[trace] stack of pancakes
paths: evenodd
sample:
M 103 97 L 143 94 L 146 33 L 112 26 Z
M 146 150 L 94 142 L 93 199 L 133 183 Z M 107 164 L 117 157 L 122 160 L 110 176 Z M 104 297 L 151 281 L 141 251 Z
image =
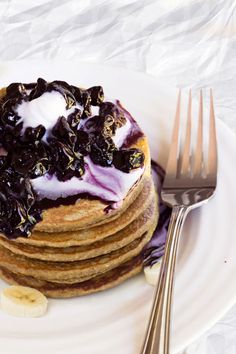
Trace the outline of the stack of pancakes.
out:
M 73 205 L 63 205 L 45 210 L 43 214 L 43 220 L 37 224 L 31 236 L 27 238 L 20 237 L 14 240 L 10 240 L 3 235 L 0 235 L 0 277 L 10 283 L 34 287 L 50 297 L 70 297 L 100 291 L 114 286 L 139 272 L 142 268 L 142 250 L 151 237 L 156 226 L 158 217 L 157 198 L 150 172 L 150 158 L 148 145 L 146 137 L 139 139 L 133 147 L 141 148 L 145 155 L 145 169 L 141 178 L 133 187 L 120 205 L 113 209 L 108 210 L 110 205 L 96 199 L 80 199 Z

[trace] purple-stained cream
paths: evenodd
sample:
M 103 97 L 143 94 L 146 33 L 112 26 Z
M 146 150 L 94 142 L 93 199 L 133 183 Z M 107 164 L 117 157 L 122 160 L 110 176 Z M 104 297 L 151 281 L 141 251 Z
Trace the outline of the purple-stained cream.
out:
M 64 198 L 75 195 L 86 194 L 93 196 L 112 203 L 119 203 L 124 199 L 129 191 L 141 177 L 144 171 L 144 167 L 141 167 L 126 173 L 119 170 L 114 167 L 104 167 L 93 163 L 89 156 L 84 156 L 85 166 L 85 173 L 81 178 L 73 177 L 69 180 L 65 181 L 59 181 L 55 175 L 46 174 L 40 177 L 31 180 L 32 185 L 38 196 L 38 200 L 47 199 L 55 200 L 59 198 Z M 123 108 L 118 100 L 113 101 L 123 112 L 126 119 L 126 124 L 117 130 L 115 134 L 112 138 L 116 146 L 119 148 L 125 147 L 126 148 L 130 146 L 138 140 L 143 134 L 138 125 L 128 111 Z M 85 123 L 82 119 L 78 129 Z M 93 109 L 98 107 L 92 107 L 94 116 L 97 112 Z

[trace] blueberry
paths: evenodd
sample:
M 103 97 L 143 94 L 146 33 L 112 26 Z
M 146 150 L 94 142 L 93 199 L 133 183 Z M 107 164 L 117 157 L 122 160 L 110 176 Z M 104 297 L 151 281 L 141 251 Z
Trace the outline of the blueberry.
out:
M 65 144 L 73 145 L 76 141 L 76 135 L 74 131 L 71 128 L 65 117 L 60 117 L 55 125 L 52 130 L 52 134 L 57 138 L 63 142 L 67 143 Z
M 138 149 L 134 148 L 131 148 L 131 149 L 124 150 L 126 149 L 114 151 L 113 162 L 114 166 L 118 169 L 124 172 L 128 173 L 132 170 L 138 168 L 142 166 L 144 162 L 144 155 L 142 151 Z
M 74 96 L 77 102 L 81 103 L 79 104 L 83 103 L 82 100 L 82 98 L 84 90 L 81 89 L 75 86 L 71 85 L 70 88 L 71 92 Z
M 92 114 L 91 106 L 89 105 L 86 106 L 85 105 L 81 116 L 82 119 L 86 119 L 90 117 Z
M 82 113 L 81 117 L 82 119 L 86 119 L 92 115 L 91 106 L 85 106 Z
M 36 158 L 34 150 L 29 147 L 24 147 L 22 148 L 18 147 L 18 149 L 17 154 L 12 153 L 12 158 L 11 163 L 14 169 L 19 173 L 23 175 L 28 173 L 29 170 L 31 170 L 36 162 Z
M 94 133 L 100 131 L 102 127 L 101 122 L 102 124 L 102 121 L 99 116 L 94 116 L 92 117 L 86 121 L 84 125 L 84 129 L 89 133 Z
M 46 145 L 42 143 L 37 143 L 39 144 L 28 145 L 18 147 L 17 153 L 15 155 L 13 152 L 11 159 L 11 163 L 14 169 L 19 173 L 25 176 L 29 176 L 31 178 L 36 178 L 41 176 L 45 174 L 50 170 L 51 164 L 48 151 Z
M 16 125 L 20 118 L 14 111 L 10 110 L 8 111 L 4 111 L 1 118 L 2 118 L 2 120 L 4 124 L 5 125 L 16 126 Z
M 55 173 L 59 180 L 64 181 L 69 179 L 73 177 L 73 176 L 80 177 L 84 174 L 85 171 L 84 166 L 84 162 L 83 155 L 78 152 L 76 152 L 70 147 L 57 140 L 53 140 L 51 143 L 51 147 L 54 158 L 54 163 L 52 168 L 50 172 Z
M 110 138 L 105 138 L 101 135 L 97 135 L 99 136 L 96 136 L 91 146 L 91 149 L 90 156 L 93 162 L 101 166 L 108 167 L 112 165 L 113 157 L 113 153 L 116 149 L 112 139 Z
M 113 117 L 109 115 L 105 116 L 106 117 L 95 116 L 87 120 L 85 124 L 85 128 L 90 134 L 95 135 L 100 134 L 104 136 L 105 138 L 108 137 L 114 136 L 116 130 L 116 126 L 115 121 Z
M 65 97 L 66 105 L 66 109 L 69 109 L 76 104 L 76 102 L 73 96 L 72 98 L 72 95 L 68 95 L 68 94 L 63 97 Z
M 14 189 L 13 187 L 13 183 L 14 185 L 17 178 L 18 179 L 19 176 L 11 165 L 10 166 L 2 171 L 1 170 L 0 177 L 0 184 L 1 190 L 9 187 L 10 189 Z
M 12 99 L 7 99 L 2 105 L 1 110 L 2 108 L 1 119 L 2 123 L 5 125 L 9 125 L 13 127 L 16 126 L 16 125 L 20 119 L 20 118 L 15 111 L 15 107 L 21 102 L 19 99 L 20 98 L 10 98 Z
M 112 116 L 108 115 L 107 116 L 103 118 L 103 127 L 101 132 L 103 136 L 108 137 L 114 136 L 115 135 L 116 127 L 115 120 Z
M 30 178 L 33 179 L 44 175 L 50 170 L 51 166 L 50 162 L 49 162 L 48 158 L 41 158 L 37 160 L 36 161 L 31 170 L 29 173 Z
M 96 106 L 96 105 L 100 105 L 104 100 L 104 95 L 103 88 L 100 86 L 95 86 L 93 87 L 92 87 L 87 90 L 89 93 L 91 97 L 91 105 Z
M 32 143 L 36 141 L 40 141 L 43 137 L 45 135 L 46 131 L 45 127 L 42 125 L 40 125 L 34 128 L 28 127 L 25 129 L 24 136 L 24 140 L 28 142 Z
M 6 96 L 9 98 L 14 98 L 19 95 L 19 87 L 20 83 L 14 83 L 10 84 L 10 85 L 6 87 Z
M 91 105 L 91 98 L 90 94 L 87 90 L 83 90 L 82 92 L 81 90 L 81 103 L 83 106 L 87 106 Z
M 120 111 L 118 107 L 114 104 L 111 102 L 103 102 L 100 106 L 99 111 L 99 115 L 102 117 L 106 117 L 104 116 L 109 115 L 113 117 L 114 118 L 118 118 L 120 115 Z
M 26 89 L 24 85 L 20 83 L 11 83 L 6 89 L 6 94 L 8 98 L 15 98 L 20 96 L 18 95 L 26 96 L 27 94 Z
M 90 95 L 87 91 L 83 91 L 81 97 L 81 103 L 83 106 L 84 107 L 81 118 L 84 119 L 85 119 L 91 116 L 92 115 L 91 106 L 91 99 Z
M 126 122 L 126 118 L 124 117 L 124 113 L 119 109 L 117 105 L 116 105 L 111 102 L 104 102 L 100 105 L 99 114 L 101 117 L 112 116 L 114 119 L 116 127 L 119 128 L 125 124 Z
M 48 85 L 50 85 L 54 87 L 54 86 L 57 87 L 61 87 L 66 90 L 69 91 L 71 91 L 71 84 L 70 86 L 67 82 L 60 80 L 55 80 Z
M 70 125 L 72 129 L 76 130 L 80 122 L 81 114 L 81 110 L 77 108 L 75 108 L 74 112 L 69 115 L 68 114 L 67 120 Z
M 82 130 L 78 130 L 76 133 L 77 137 L 77 140 L 75 145 L 76 151 L 78 151 L 85 156 L 91 151 L 90 138 L 89 134 L 86 132 Z
M 21 139 L 20 137 L 22 129 L 23 123 L 19 123 L 16 127 L 12 127 L 8 125 L 7 125 L 2 129 L 4 130 L 0 129 L 0 134 L 2 141 L 2 145 L 7 151 L 10 150 L 16 151 L 16 150 L 20 144 Z
M 48 86 L 47 82 L 43 79 L 42 78 L 38 78 L 37 83 L 34 89 L 31 90 L 29 97 L 29 101 L 30 101 L 39 97 L 44 94 L 47 90 Z

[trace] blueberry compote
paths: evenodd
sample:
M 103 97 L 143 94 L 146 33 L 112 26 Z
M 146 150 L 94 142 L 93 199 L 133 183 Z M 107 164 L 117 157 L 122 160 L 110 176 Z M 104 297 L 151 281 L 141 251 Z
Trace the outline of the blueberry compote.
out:
M 39 77 L 36 83 L 28 84 L 14 83 L 8 86 L 5 94 L 0 101 L 0 140 L 1 144 L 0 165 L 0 231 L 11 239 L 21 236 L 26 237 L 30 235 L 34 225 L 42 219 L 42 208 L 37 200 L 37 194 L 32 187 L 31 180 L 47 174 L 56 176 L 59 181 L 67 181 L 73 177 L 82 178 L 85 171 L 84 156 L 89 156 L 94 164 L 106 167 L 113 167 L 127 173 L 142 166 L 144 162 L 144 153 L 138 149 L 132 148 L 118 148 L 112 138 L 118 129 L 126 124 L 124 112 L 119 106 L 109 102 L 104 102 L 104 94 L 101 86 L 92 87 L 86 90 L 78 88 L 63 81 L 54 81 L 49 83 Z M 49 92 L 58 92 L 62 97 L 67 114 L 57 117 L 54 126 L 47 130 L 43 124 L 24 127 L 24 118 L 19 115 L 19 108 L 23 104 L 27 104 Z M 96 115 L 92 114 L 93 106 L 97 106 Z M 30 119 L 34 122 L 34 110 Z

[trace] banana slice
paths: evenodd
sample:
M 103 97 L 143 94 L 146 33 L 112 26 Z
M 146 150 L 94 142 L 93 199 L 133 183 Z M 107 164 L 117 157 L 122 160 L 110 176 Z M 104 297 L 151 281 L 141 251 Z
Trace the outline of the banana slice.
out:
M 148 266 L 144 267 L 144 272 L 147 283 L 149 283 L 151 285 L 155 286 L 157 283 L 159 275 L 161 262 L 158 262 L 151 266 Z
M 1 307 L 5 312 L 14 316 L 21 317 L 39 317 L 43 315 L 47 309 L 47 298 L 39 291 L 35 289 L 29 287 L 17 286 L 11 286 L 4 289 L 1 294 Z

